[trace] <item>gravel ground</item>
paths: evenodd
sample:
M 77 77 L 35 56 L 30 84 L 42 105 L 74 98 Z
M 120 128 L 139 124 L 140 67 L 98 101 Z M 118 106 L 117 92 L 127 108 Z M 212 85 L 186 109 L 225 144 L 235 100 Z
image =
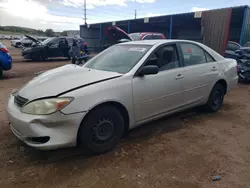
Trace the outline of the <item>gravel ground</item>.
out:
M 250 131 L 250 105 L 249 101 L 250 91 L 250 86 L 246 84 L 241 84 L 226 96 L 224 105 L 218 113 L 210 114 L 202 113 L 194 109 L 150 123 L 130 132 L 114 150 L 106 154 L 95 156 L 86 156 L 83 152 L 73 148 L 54 151 L 40 151 L 27 147 L 14 136 L 9 129 L 7 116 L 5 110 L 8 96 L 13 89 L 20 87 L 33 77 L 35 72 L 49 69 L 69 63 L 68 61 L 25 62 L 20 57 L 20 50 L 9 48 L 14 58 L 13 69 L 5 74 L 5 79 L 0 81 L 0 124 L 1 128 L 0 137 L 0 187 L 7 187 L 40 188 L 44 187 L 63 188 L 118 188 L 151 188 L 155 187 L 170 188 L 250 188 L 250 147 L 249 143 Z M 213 182 L 211 178 L 218 174 L 222 180 Z

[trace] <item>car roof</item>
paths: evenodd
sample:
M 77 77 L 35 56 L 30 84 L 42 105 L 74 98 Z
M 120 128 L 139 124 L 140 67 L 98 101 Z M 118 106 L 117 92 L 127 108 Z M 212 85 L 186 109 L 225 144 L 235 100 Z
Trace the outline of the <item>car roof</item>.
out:
M 184 42 L 197 43 L 194 41 L 186 40 L 182 40 L 166 39 L 160 39 L 158 40 L 144 40 L 134 41 L 118 44 L 121 45 L 125 45 L 129 44 L 134 45 L 159 45 L 168 43 L 177 42 Z

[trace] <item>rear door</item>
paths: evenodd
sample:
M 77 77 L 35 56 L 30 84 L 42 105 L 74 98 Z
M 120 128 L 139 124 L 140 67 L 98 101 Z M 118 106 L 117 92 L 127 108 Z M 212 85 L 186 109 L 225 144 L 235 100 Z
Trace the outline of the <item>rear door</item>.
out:
M 60 38 L 59 40 L 59 44 L 60 56 L 63 57 L 68 57 L 69 55 L 70 46 L 68 44 L 68 40 L 67 42 L 66 38 Z
M 179 48 L 182 53 L 183 57 L 183 62 L 185 69 L 185 75 L 184 83 L 185 93 L 184 100 L 186 105 L 196 105 L 205 101 L 209 95 L 213 86 L 215 80 L 218 76 L 219 72 L 218 68 L 218 64 L 211 55 L 207 52 L 201 47 L 193 43 L 179 43 Z

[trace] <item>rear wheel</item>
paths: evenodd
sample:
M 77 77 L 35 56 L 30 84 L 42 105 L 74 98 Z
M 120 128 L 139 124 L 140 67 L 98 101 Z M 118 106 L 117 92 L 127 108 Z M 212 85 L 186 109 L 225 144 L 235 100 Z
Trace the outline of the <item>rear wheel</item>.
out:
M 95 109 L 88 114 L 86 118 L 81 124 L 78 134 L 78 143 L 90 152 L 98 154 L 107 152 L 114 148 L 122 137 L 124 130 L 124 120 L 120 112 L 114 107 L 106 105 L 107 106 L 102 106 Z
M 207 103 L 205 107 L 206 107 L 206 109 L 210 112 L 214 112 L 218 111 L 221 107 L 223 103 L 224 99 L 225 92 L 225 88 L 219 83 L 217 83 L 213 88 L 211 92 Z

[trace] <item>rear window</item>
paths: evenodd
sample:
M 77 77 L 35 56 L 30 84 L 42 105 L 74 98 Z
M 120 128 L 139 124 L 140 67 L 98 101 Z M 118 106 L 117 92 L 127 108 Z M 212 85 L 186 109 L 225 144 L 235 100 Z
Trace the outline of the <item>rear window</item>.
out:
M 131 33 L 133 34 L 129 34 L 130 38 L 135 41 L 137 40 L 141 40 L 140 39 L 142 35 L 139 33 Z
M 152 38 L 155 39 L 163 39 L 161 35 L 153 35 Z
M 231 51 L 235 51 L 239 49 L 240 47 L 240 46 L 234 43 L 229 42 L 227 46 L 227 50 Z
M 1 48 L 5 48 L 4 43 L 3 45 L 0 41 L 0 46 Z

